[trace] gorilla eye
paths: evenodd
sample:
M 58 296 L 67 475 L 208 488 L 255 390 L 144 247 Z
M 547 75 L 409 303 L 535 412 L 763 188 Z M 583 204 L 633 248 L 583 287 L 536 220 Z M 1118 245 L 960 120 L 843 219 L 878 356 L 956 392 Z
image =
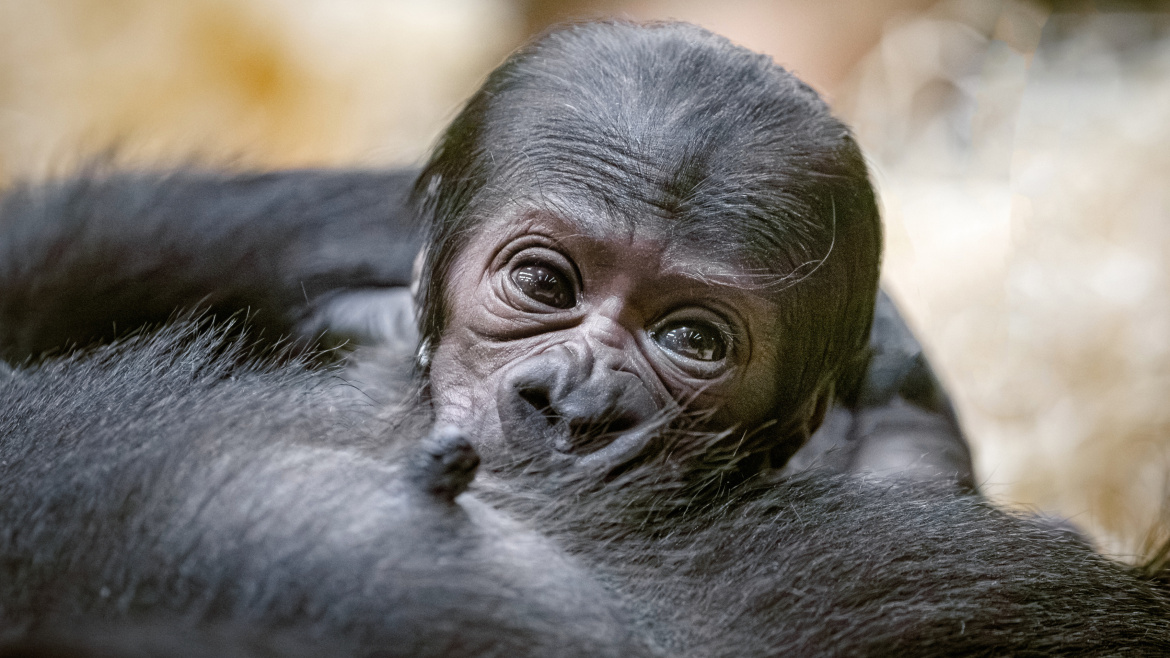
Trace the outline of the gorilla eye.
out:
M 716 327 L 700 322 L 672 324 L 651 333 L 651 337 L 662 347 L 671 352 L 696 361 L 712 362 L 722 360 L 726 353 L 726 345 L 722 333 Z
M 554 267 L 536 264 L 529 264 L 519 266 L 512 270 L 510 275 L 513 282 L 523 294 L 533 300 L 554 308 L 561 309 L 572 308 L 576 303 L 573 286 L 570 279 Z

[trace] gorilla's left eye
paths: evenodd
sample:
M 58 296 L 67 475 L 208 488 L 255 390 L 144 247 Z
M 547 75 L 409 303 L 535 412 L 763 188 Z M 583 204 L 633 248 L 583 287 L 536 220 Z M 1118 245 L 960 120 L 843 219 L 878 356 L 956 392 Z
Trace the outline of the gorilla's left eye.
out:
M 706 362 L 722 361 L 726 354 L 726 343 L 722 332 L 717 328 L 705 322 L 697 321 L 680 321 L 651 332 L 651 338 L 668 351 L 692 360 Z
M 510 274 L 511 280 L 524 295 L 533 300 L 557 309 L 571 309 L 576 303 L 573 282 L 555 267 L 542 264 L 524 264 L 513 269 Z

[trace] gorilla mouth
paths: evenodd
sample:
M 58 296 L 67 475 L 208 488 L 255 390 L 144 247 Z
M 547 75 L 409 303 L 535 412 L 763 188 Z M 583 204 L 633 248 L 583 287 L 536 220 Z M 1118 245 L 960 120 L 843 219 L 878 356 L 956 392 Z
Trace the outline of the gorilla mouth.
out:
M 600 468 L 612 468 L 628 462 L 632 460 L 644 451 L 661 428 L 660 423 L 649 422 L 634 426 L 619 434 L 610 432 L 603 436 L 609 440 L 605 442 L 597 441 L 598 447 L 591 452 L 581 455 L 577 461 L 576 468 L 590 470 Z
M 630 418 L 616 418 L 604 421 L 566 421 L 549 410 L 544 413 L 552 426 L 561 429 L 568 429 L 564 433 L 553 441 L 553 447 L 559 452 L 581 456 L 592 454 L 604 449 L 618 440 L 620 436 L 636 428 L 638 421 Z
M 511 420 L 516 421 L 513 430 L 527 429 L 531 434 L 543 434 L 543 443 L 565 457 L 580 459 L 590 458 L 593 462 L 632 458 L 644 447 L 655 430 L 661 427 L 662 423 L 645 422 L 635 415 L 613 412 L 592 416 L 585 414 L 561 414 L 544 391 L 537 388 L 523 388 L 512 400 L 512 407 L 517 413 Z

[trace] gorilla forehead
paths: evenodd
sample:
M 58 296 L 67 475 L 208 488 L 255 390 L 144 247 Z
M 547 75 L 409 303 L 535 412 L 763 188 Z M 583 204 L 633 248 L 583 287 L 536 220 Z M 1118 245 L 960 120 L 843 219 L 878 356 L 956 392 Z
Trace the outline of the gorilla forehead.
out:
M 694 232 L 679 229 L 679 224 L 652 214 L 644 214 L 639 217 L 613 213 L 589 204 L 587 199 L 571 199 L 548 191 L 538 196 L 526 196 L 496 208 L 477 230 L 471 243 L 494 241 L 499 247 L 524 235 L 536 233 L 555 235 L 558 242 L 573 241 L 586 249 L 593 261 L 613 267 L 652 269 L 655 275 L 676 276 L 693 282 L 728 287 L 727 293 L 758 290 L 757 277 L 744 258 L 732 253 L 711 255 L 711 243 Z M 632 263 L 627 259 L 637 259 L 639 263 Z
M 502 68 L 500 79 L 488 82 L 496 93 L 509 94 L 508 104 L 489 121 L 503 136 L 512 131 L 524 140 L 536 135 L 549 138 L 556 149 L 521 143 L 526 156 L 541 158 L 563 155 L 562 147 L 577 155 L 596 158 L 601 172 L 607 163 L 635 171 L 663 160 L 680 164 L 689 156 L 689 164 L 731 167 L 745 156 L 779 157 L 820 152 L 822 138 L 841 139 L 848 134 L 842 125 L 832 126 L 826 135 L 810 133 L 810 118 L 828 117 L 829 111 L 813 90 L 773 63 L 769 57 L 748 51 L 693 25 L 677 24 L 643 26 L 603 23 L 575 26 L 541 39 L 512 59 L 516 66 Z M 607 162 L 602 150 L 630 158 Z M 603 148 L 587 150 L 591 143 Z M 651 176 L 653 169 L 640 171 Z
M 575 209 L 585 208 L 641 226 L 656 218 L 675 235 L 737 251 L 720 255 L 726 260 L 755 260 L 757 266 L 786 270 L 814 255 L 800 250 L 825 240 L 821 204 L 829 194 L 824 181 L 844 175 L 835 156 L 852 148 L 846 128 L 834 120 L 816 94 L 765 56 L 752 53 L 691 25 L 650 27 L 621 24 L 580 25 L 547 37 L 521 53 L 488 84 L 492 97 L 482 135 L 490 156 L 492 176 L 504 189 L 560 199 Z

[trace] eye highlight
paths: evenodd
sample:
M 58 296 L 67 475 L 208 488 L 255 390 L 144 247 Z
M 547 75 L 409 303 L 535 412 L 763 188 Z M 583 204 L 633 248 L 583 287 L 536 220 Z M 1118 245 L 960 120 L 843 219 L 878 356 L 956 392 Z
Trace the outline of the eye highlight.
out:
M 724 359 L 727 352 L 727 344 L 723 332 L 713 325 L 706 322 L 695 320 L 683 320 L 674 322 L 650 332 L 650 337 L 664 349 L 679 356 L 696 361 L 705 362 L 716 362 Z
M 519 265 L 512 269 L 509 276 L 519 291 L 529 299 L 557 309 L 568 309 L 576 305 L 576 298 L 572 280 L 557 268 L 547 264 L 529 263 Z

